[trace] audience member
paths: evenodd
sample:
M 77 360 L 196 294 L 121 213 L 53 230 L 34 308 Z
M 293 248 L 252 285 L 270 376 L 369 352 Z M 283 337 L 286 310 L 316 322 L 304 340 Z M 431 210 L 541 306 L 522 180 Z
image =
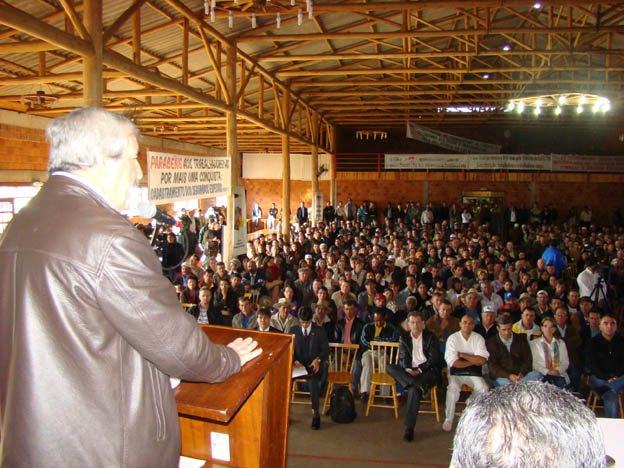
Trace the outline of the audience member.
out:
M 489 356 L 483 336 L 473 332 L 474 326 L 474 318 L 470 315 L 465 313 L 460 322 L 460 330 L 449 337 L 447 341 L 444 357 L 449 370 L 445 410 L 445 418 L 442 428 L 446 431 L 452 430 L 456 404 L 459 398 L 462 385 L 468 385 L 473 391 L 471 398 L 488 391 L 488 387 L 483 377 L 482 366 L 486 363 Z
M 569 364 L 568 352 L 564 341 L 554 336 L 557 328 L 554 318 L 545 316 L 540 327 L 541 331 L 541 336 L 533 340 L 530 344 L 534 371 L 539 372 L 542 376 L 542 381 L 555 385 L 561 388 L 568 388 L 570 383 L 567 371 Z
M 510 317 L 505 315 L 500 315 L 496 321 L 497 329 L 498 333 L 486 341 L 486 346 L 489 353 L 488 363 L 489 377 L 495 387 L 507 385 L 520 382 L 536 380 L 541 380 L 542 376 L 539 373 L 532 371 L 532 357 L 529 344 L 523 337 L 512 332 L 512 321 Z
M 308 381 L 313 414 L 311 427 L 316 431 L 320 428 L 319 398 L 321 394 L 321 390 L 326 384 L 329 353 L 329 347 L 327 337 L 323 328 L 319 327 L 312 322 L 313 313 L 311 308 L 305 306 L 300 308 L 298 315 L 300 325 L 292 327 L 289 332 L 294 335 L 294 367 L 297 368 L 305 367 L 308 373 Z
M 616 319 L 610 315 L 605 315 L 600 320 L 600 334 L 592 338 L 589 345 L 589 357 L 588 368 L 590 375 L 590 386 L 597 392 L 604 402 L 604 411 L 607 418 L 619 418 L 618 392 L 624 388 L 624 340 L 618 332 Z
M 535 322 L 535 310 L 530 307 L 526 307 L 522 312 L 520 321 L 516 322 L 512 327 L 512 331 L 517 334 L 526 336 L 527 341 L 530 341 L 536 337 L 540 337 L 541 333 L 539 326 Z
M 223 325 L 223 322 L 221 314 L 219 310 L 215 308 L 212 302 L 212 294 L 209 287 L 203 286 L 198 293 L 199 299 L 198 304 L 194 305 L 188 309 L 188 313 L 192 315 L 196 319 L 198 324 Z
M 292 328 L 299 325 L 298 319 L 293 316 L 290 312 L 290 310 L 293 304 L 289 302 L 286 298 L 281 298 L 277 303 L 273 304 L 273 308 L 277 310 L 277 312 L 273 314 L 270 320 L 270 325 L 283 333 L 287 333 Z
M 239 301 L 239 312 L 232 319 L 232 328 L 250 329 L 254 329 L 258 326 L 257 319 L 257 314 L 253 311 L 253 307 L 251 302 L 248 297 L 242 297 Z
M 412 443 L 414 436 L 414 431 L 421 399 L 438 381 L 440 377 L 440 371 L 443 365 L 437 338 L 425 328 L 425 324 L 422 314 L 418 312 L 411 312 L 407 320 L 409 328 L 409 334 L 403 334 L 399 339 L 399 365 L 390 365 L 387 371 L 403 388 L 407 395 L 407 402 L 405 418 L 405 427 L 404 440 Z
M 396 328 L 386 320 L 386 313 L 384 308 L 378 308 L 374 313 L 373 320 L 371 323 L 367 323 L 363 328 L 360 341 L 360 348 L 358 354 L 359 359 L 361 363 L 360 391 L 361 399 L 364 403 L 368 401 L 372 368 L 372 355 L 370 341 L 379 341 L 396 342 L 398 337 Z

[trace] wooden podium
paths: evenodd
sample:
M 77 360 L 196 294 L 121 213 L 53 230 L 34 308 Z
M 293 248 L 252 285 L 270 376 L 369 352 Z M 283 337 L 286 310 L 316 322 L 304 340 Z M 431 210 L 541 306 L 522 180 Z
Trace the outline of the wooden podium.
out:
M 237 373 L 222 383 L 214 384 L 187 382 L 183 381 L 175 390 L 181 433 L 181 455 L 208 461 L 205 466 L 268 467 L 284 467 L 286 463 L 286 452 L 294 339 L 292 335 L 252 331 L 212 326 L 200 326 L 214 343 L 226 344 L 238 337 L 253 337 L 263 350 L 261 356 L 248 363 Z

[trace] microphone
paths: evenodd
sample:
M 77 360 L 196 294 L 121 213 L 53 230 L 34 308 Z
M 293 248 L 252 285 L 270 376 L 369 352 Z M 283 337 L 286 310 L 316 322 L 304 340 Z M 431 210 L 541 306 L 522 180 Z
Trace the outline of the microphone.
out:
M 138 213 L 141 218 L 154 218 L 157 222 L 171 226 L 176 225 L 176 220 L 171 216 L 157 209 L 156 206 L 146 201 L 141 201 L 138 206 Z

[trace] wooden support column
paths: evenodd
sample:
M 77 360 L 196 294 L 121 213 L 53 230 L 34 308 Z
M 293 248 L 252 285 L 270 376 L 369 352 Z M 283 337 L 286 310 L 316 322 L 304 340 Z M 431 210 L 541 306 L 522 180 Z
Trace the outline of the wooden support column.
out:
M 290 144 L 288 134 L 282 134 L 281 140 L 282 146 L 282 205 L 283 209 L 281 225 L 281 233 L 286 239 L 290 238 L 290 163 Z M 284 92 L 282 107 L 285 116 L 290 106 L 290 93 L 287 88 Z
M 132 40 L 133 58 L 133 62 L 141 66 L 141 20 L 140 9 L 137 9 L 132 16 Z
M 235 98 L 237 90 L 237 78 L 236 71 L 237 51 L 235 46 L 231 45 L 227 47 L 226 82 L 227 89 L 225 90 L 226 98 L 229 104 L 229 109 L 226 113 L 226 154 L 230 161 L 231 174 L 230 177 L 230 184 L 231 190 L 228 196 L 227 211 L 226 241 L 223 250 L 223 261 L 227 262 L 234 257 L 235 229 L 235 194 L 234 190 L 240 185 L 239 177 L 240 169 L 240 160 L 237 145 L 237 104 Z
M 337 198 L 336 170 L 336 155 L 332 153 L 330 161 L 330 166 L 329 170 L 330 174 L 330 200 L 333 206 L 336 207 L 338 201 Z M 336 127 L 332 126 L 326 130 L 331 134 L 329 140 L 335 143 L 336 139 L 335 128 Z
M 312 188 L 312 195 L 311 212 L 309 216 L 311 224 L 314 228 L 316 225 L 316 215 L 317 209 L 322 210 L 323 206 L 317 208 L 316 203 L 317 199 L 316 195 L 319 190 L 318 169 L 318 116 L 315 115 L 312 119 L 312 139 L 310 164 Z
M 102 0 L 85 0 L 84 5 L 84 19 L 85 27 L 90 37 L 93 48 L 93 53 L 83 56 L 83 98 L 85 106 L 102 106 L 103 102 L 103 81 L 102 77 L 103 61 L 102 62 L 103 50 L 102 7 Z

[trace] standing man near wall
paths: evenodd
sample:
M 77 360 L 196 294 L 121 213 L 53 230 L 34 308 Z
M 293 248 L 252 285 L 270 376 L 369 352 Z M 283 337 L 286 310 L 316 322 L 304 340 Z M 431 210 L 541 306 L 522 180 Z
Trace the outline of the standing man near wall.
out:
M 308 214 L 308 210 L 305 206 L 304 202 L 302 201 L 301 200 L 300 205 L 297 209 L 296 213 L 296 217 L 298 221 L 300 231 L 303 224 L 307 223 L 309 219 Z
M 129 189 L 143 176 L 136 158 L 138 151 L 138 129 L 126 118 L 98 108 L 84 108 L 54 121 L 46 130 L 50 144 L 49 179 L 37 196 L 11 221 L 0 241 L 0 273 L 2 280 L 0 306 L 0 466 L 127 467 L 157 466 L 170 467 L 178 466 L 180 439 L 176 407 L 168 375 L 195 381 L 217 382 L 225 379 L 260 353 L 252 339 L 234 341 L 226 347 L 214 345 L 196 325 L 194 318 L 181 309 L 172 286 L 160 272 L 160 265 L 145 237 L 117 212 L 126 207 Z

